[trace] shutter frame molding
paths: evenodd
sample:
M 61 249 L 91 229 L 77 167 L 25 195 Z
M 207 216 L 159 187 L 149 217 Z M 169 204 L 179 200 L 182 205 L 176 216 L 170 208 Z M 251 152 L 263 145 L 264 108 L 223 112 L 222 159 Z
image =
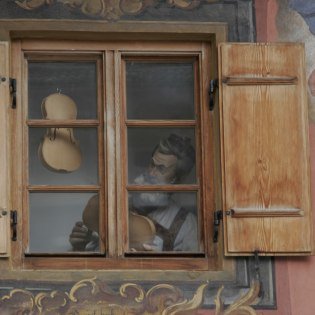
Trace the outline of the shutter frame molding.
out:
M 303 44 L 291 43 L 223 43 L 218 46 L 219 54 L 220 125 L 222 176 L 222 190 L 225 254 L 231 256 L 253 255 L 255 251 L 262 255 L 311 255 L 313 248 L 313 236 L 310 182 L 308 123 L 308 112 L 305 71 L 305 56 Z
M 0 257 L 8 257 L 10 254 L 10 212 L 8 209 L 8 191 L 9 179 L 8 174 L 9 170 L 8 159 L 8 127 L 8 115 L 10 99 L 9 82 L 9 72 L 10 74 L 9 65 L 9 42 L 0 42 L 0 148 L 1 146 L 0 155 L 0 230 Z

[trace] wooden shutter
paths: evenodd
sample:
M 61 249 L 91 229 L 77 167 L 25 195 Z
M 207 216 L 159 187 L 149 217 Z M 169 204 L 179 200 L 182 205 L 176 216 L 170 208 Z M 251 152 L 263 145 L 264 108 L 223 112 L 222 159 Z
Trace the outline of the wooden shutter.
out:
M 0 149 L 0 218 L 0 257 L 5 257 L 9 255 L 10 235 L 10 214 L 7 208 L 8 207 L 7 202 L 8 198 L 7 193 L 8 179 L 7 175 L 8 171 L 7 156 L 7 138 L 8 134 L 7 129 L 7 112 L 9 109 L 10 96 L 9 93 L 9 44 L 6 42 L 0 42 Z
M 225 250 L 226 255 L 247 255 L 257 251 L 262 254 L 271 255 L 310 254 L 312 250 L 312 233 L 311 216 L 308 124 L 304 48 L 302 44 L 234 44 L 226 43 L 219 46 L 221 135 L 221 149 L 223 184 L 223 203 Z

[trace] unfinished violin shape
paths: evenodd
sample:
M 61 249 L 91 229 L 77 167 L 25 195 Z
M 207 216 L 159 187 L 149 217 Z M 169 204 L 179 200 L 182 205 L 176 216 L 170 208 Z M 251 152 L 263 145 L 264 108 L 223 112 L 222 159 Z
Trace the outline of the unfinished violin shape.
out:
M 140 250 L 138 251 L 144 250 L 143 245 L 144 243 L 148 244 L 152 243 L 156 233 L 156 229 L 154 224 L 152 220 L 145 216 L 140 215 L 130 211 L 129 214 L 129 246 L 131 249 Z
M 63 128 L 49 127 L 39 147 L 38 153 L 41 161 L 45 167 L 52 171 L 68 173 L 76 170 L 81 166 L 82 156 L 78 141 L 74 138 L 73 128 Z M 42 105 L 42 111 L 44 119 L 59 120 L 72 120 L 76 119 L 77 113 L 76 103 L 69 97 L 63 94 L 56 93 L 50 95 L 43 100 Z

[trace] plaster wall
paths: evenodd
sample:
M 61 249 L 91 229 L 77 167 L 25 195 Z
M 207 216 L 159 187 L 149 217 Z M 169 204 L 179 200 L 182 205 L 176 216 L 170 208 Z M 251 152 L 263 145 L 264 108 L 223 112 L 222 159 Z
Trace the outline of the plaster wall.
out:
M 308 25 L 298 12 L 290 8 L 290 2 L 286 0 L 256 0 L 256 23 L 257 41 L 264 41 L 268 42 L 277 41 L 286 41 L 301 42 L 305 43 L 306 53 L 307 74 L 309 81 L 309 101 L 310 123 L 310 135 L 311 157 L 310 155 L 311 169 L 312 203 L 314 209 L 315 201 L 315 101 L 315 97 L 312 93 L 312 85 L 310 79 L 311 74 L 315 66 L 315 36 L 311 33 Z M 258 311 L 257 314 L 300 315 L 315 315 L 315 256 L 311 257 L 295 258 L 280 258 L 276 259 L 276 280 L 277 310 L 271 311 Z M 307 5 L 308 1 L 299 1 Z

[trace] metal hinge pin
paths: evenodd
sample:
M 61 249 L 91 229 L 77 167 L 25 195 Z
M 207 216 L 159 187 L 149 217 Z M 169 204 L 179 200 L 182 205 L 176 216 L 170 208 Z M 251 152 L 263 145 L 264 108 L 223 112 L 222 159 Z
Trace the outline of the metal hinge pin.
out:
M 213 238 L 213 242 L 216 243 L 218 242 L 219 228 L 220 223 L 223 218 L 223 214 L 222 210 L 218 210 L 214 212 L 214 223 Z

